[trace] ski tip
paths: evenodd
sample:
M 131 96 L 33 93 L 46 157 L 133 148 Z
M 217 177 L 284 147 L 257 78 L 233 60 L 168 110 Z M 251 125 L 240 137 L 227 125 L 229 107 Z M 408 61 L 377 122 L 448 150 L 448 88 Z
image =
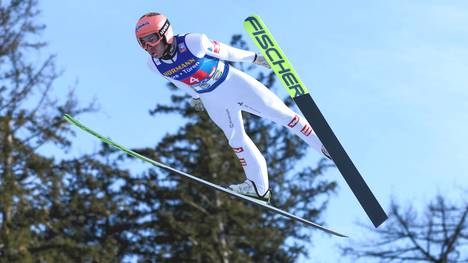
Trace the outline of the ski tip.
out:
M 324 227 L 322 226 L 320 226 L 320 229 L 324 231 L 325 233 L 336 236 L 344 238 L 349 238 L 349 236 L 345 235 L 340 233 Z
M 244 22 L 247 22 L 253 19 L 260 20 L 261 20 L 259 15 L 253 14 L 249 15 L 246 19 L 245 17 Z

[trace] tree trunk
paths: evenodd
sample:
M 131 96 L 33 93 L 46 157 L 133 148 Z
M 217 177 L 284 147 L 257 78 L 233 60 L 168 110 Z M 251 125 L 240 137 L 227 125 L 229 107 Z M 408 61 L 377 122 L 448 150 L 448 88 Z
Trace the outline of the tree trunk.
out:
M 15 191 L 15 183 L 12 170 L 13 164 L 12 150 L 13 148 L 13 137 L 11 133 L 11 129 L 10 125 L 11 119 L 11 113 L 4 117 L 2 131 L 3 129 L 3 138 L 2 142 L 3 146 L 2 156 L 3 170 L 1 181 L 2 185 L 1 198 L 1 207 L 2 219 L 0 231 L 1 235 L 2 250 L 7 253 L 12 249 L 10 246 L 11 229 L 11 225 L 13 214 L 13 198 Z

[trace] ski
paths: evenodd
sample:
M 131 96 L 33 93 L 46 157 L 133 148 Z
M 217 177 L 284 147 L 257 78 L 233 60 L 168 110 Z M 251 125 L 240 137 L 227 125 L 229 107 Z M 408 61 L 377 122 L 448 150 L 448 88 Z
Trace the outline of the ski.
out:
M 180 175 L 197 183 L 204 185 L 213 189 L 243 200 L 251 203 L 276 213 L 286 217 L 303 223 L 307 225 L 323 231 L 329 234 L 341 237 L 347 237 L 347 236 L 302 218 L 280 209 L 264 203 L 256 199 L 236 193 L 226 188 L 181 171 L 156 161 L 137 153 L 121 145 L 116 143 L 92 130 L 81 123 L 66 113 L 64 117 L 68 122 L 115 148 L 143 161 L 171 172 Z
M 388 217 L 348 155 L 330 127 L 314 101 L 310 95 L 308 90 L 298 76 L 269 30 L 259 16 L 254 15 L 247 17 L 244 21 L 244 26 L 281 82 L 297 105 L 306 119 L 312 126 L 318 137 L 325 147 L 331 156 L 335 164 L 375 227 L 381 225 Z

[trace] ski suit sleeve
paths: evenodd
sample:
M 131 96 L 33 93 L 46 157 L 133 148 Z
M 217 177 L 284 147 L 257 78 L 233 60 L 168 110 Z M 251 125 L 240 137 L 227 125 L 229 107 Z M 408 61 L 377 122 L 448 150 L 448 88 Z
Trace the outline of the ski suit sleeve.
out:
M 184 83 L 167 77 L 161 74 L 155 67 L 151 58 L 149 60 L 148 58 L 147 64 L 151 71 L 159 75 L 160 75 L 180 89 L 185 91 L 187 93 L 194 99 L 198 99 L 200 96 L 199 94 L 194 91 L 191 87 Z
M 201 57 L 205 55 L 215 57 L 221 60 L 236 62 L 247 62 L 252 63 L 256 56 L 255 52 L 235 48 L 215 40 L 211 40 L 204 34 L 190 33 L 186 38 L 187 43 L 190 49 L 196 56 Z

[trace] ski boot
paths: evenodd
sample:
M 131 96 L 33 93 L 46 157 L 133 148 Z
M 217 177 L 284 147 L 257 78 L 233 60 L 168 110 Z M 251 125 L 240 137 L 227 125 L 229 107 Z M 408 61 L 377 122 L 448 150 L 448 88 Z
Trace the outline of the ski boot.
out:
M 271 195 L 271 189 L 269 189 L 262 195 L 259 194 L 255 185 L 251 180 L 247 180 L 240 184 L 236 184 L 228 186 L 228 189 L 240 194 L 256 199 L 265 203 L 268 204 L 270 203 Z

